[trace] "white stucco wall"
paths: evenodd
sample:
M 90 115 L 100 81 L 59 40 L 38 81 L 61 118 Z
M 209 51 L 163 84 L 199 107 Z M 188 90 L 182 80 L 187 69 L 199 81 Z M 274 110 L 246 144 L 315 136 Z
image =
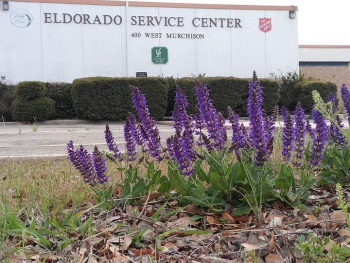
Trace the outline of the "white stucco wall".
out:
M 299 57 L 301 62 L 349 62 L 350 60 L 350 46 L 346 47 L 328 46 L 330 47 L 305 47 L 301 46 L 299 49 Z
M 207 76 L 222 76 L 251 77 L 253 70 L 257 71 L 259 77 L 268 77 L 272 72 L 278 75 L 282 72 L 297 71 L 299 59 L 297 32 L 297 19 L 289 19 L 288 11 L 211 9 L 151 7 L 90 5 L 46 3 L 10 2 L 10 11 L 0 11 L 0 75 L 14 83 L 25 80 L 64 81 L 70 82 L 77 78 L 93 76 L 134 76 L 139 71 L 145 71 L 150 76 L 170 76 L 179 77 L 203 74 Z M 76 14 L 87 14 L 91 17 L 107 15 L 113 16 L 118 15 L 124 20 L 121 25 L 112 24 L 108 25 L 65 23 L 45 23 L 45 13 L 56 13 L 59 18 L 63 13 Z M 183 17 L 183 27 L 131 25 L 131 16 L 179 17 Z M 194 27 L 191 20 L 196 17 L 215 18 L 239 18 L 242 28 L 212 27 Z M 10 15 L 17 9 L 25 9 L 32 15 L 33 21 L 28 27 L 20 28 L 12 25 Z M 157 46 L 167 48 L 169 61 L 163 65 L 152 64 L 151 49 Z M 166 39 L 166 33 L 204 34 L 204 39 Z M 271 18 L 272 30 L 266 33 L 259 30 L 259 18 Z M 146 38 L 144 33 L 162 33 L 162 38 Z M 142 37 L 136 38 L 131 36 L 132 33 L 140 33 Z

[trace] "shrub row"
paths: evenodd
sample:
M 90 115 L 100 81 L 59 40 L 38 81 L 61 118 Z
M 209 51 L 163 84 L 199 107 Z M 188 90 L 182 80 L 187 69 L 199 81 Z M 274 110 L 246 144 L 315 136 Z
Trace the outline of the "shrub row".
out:
M 0 82 L 0 109 L 1 121 L 12 121 L 13 119 L 13 114 L 12 110 L 11 105 L 15 97 L 15 86 L 10 85 L 6 85 Z
M 332 93 L 337 95 L 337 87 L 334 83 L 315 80 L 309 79 L 305 79 L 303 75 L 299 75 L 295 73 L 289 73 L 279 78 L 279 82 L 281 86 L 279 106 L 284 106 L 290 111 L 294 111 L 298 101 L 300 101 L 304 109 L 307 113 L 311 113 L 313 105 L 313 100 L 311 94 L 312 90 L 317 90 L 325 102 L 327 100 L 327 96 Z
M 247 111 L 248 87 L 250 79 L 246 79 L 230 77 L 204 77 L 197 80 L 207 84 L 210 91 L 210 97 L 218 111 L 227 117 L 227 107 L 230 106 L 235 112 L 241 116 L 247 116 Z M 192 114 L 195 110 L 196 101 L 194 88 L 195 84 L 195 80 L 192 78 L 182 78 L 174 82 L 169 91 L 167 114 L 171 115 L 171 112 L 174 106 L 174 99 L 176 88 L 176 84 L 180 86 L 187 96 L 189 103 L 189 110 Z M 279 82 L 265 79 L 261 79 L 260 82 L 263 87 L 263 92 L 264 100 L 263 107 L 267 113 L 271 113 L 274 109 L 280 97 L 279 93 L 280 87 Z
M 179 85 L 184 91 L 188 98 L 189 104 L 189 112 L 194 113 L 196 103 L 194 86 L 196 81 L 192 78 L 183 78 L 179 79 L 169 78 L 125 78 L 94 77 L 78 79 L 72 83 L 46 83 L 34 81 L 18 83 L 17 87 L 0 84 L 0 113 L 6 121 L 16 120 L 33 122 L 34 116 L 38 121 L 48 119 L 64 119 L 77 117 L 81 119 L 94 120 L 124 120 L 129 112 L 133 112 L 130 85 L 137 86 L 146 97 L 152 116 L 156 119 L 162 119 L 165 115 L 170 116 L 173 109 L 176 86 Z M 317 90 L 325 100 L 328 94 L 338 92 L 335 84 L 329 82 L 313 81 L 306 81 L 294 75 L 279 82 L 266 79 L 260 80 L 264 93 L 264 101 L 263 106 L 267 113 L 271 113 L 278 102 L 293 111 L 298 100 L 302 103 L 303 107 L 308 113 L 311 111 L 313 102 L 311 94 L 311 90 Z M 210 91 L 210 96 L 215 107 L 227 117 L 227 105 L 241 116 L 247 116 L 248 83 L 251 79 L 246 79 L 230 77 L 201 77 L 199 81 L 207 84 Z
M 142 93 L 146 96 L 150 111 L 152 115 L 155 119 L 161 119 L 164 117 L 166 109 L 167 101 L 168 84 L 167 79 L 163 78 L 148 77 L 146 78 L 120 78 L 98 77 L 94 77 L 92 78 L 88 78 L 78 79 L 73 82 L 72 96 L 75 110 L 78 118 L 93 120 L 123 120 L 127 117 L 128 113 L 133 111 L 133 106 L 130 85 L 138 87 Z

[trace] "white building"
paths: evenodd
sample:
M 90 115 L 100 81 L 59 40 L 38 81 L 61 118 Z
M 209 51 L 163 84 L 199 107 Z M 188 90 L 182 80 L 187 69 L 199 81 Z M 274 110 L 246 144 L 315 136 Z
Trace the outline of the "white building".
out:
M 27 80 L 70 82 L 77 78 L 96 76 L 109 76 L 113 77 L 136 76 L 136 72 L 146 72 L 148 76 L 169 76 L 180 77 L 204 74 L 208 76 L 223 76 L 250 77 L 255 69 L 259 77 L 267 77 L 272 73 L 279 75 L 284 72 L 297 71 L 299 62 L 297 8 L 292 6 L 267 6 L 223 5 L 136 2 L 96 0 L 21 0 L 7 2 L 3 0 L 0 15 L 0 75 L 14 83 Z

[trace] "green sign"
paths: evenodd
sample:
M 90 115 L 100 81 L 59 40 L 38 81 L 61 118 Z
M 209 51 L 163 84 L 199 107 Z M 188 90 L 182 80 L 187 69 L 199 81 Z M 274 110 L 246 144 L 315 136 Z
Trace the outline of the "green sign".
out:
M 168 51 L 166 47 L 153 47 L 152 50 L 152 62 L 155 64 L 164 64 L 168 63 Z

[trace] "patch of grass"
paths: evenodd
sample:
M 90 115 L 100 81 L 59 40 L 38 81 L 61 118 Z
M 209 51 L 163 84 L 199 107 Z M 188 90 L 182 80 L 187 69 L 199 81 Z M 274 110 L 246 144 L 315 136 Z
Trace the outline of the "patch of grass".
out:
M 68 158 L 62 159 L 45 159 L 35 160 L 5 161 L 1 162 L 0 169 L 0 178 L 2 182 L 0 185 L 0 189 L 11 210 L 18 211 L 24 207 L 37 207 L 41 210 L 50 210 L 55 207 L 78 207 L 87 202 L 93 202 L 92 196 L 93 192 L 89 186 L 84 184 L 80 175 L 72 166 Z M 120 173 L 112 163 L 107 171 L 112 184 L 120 181 Z

